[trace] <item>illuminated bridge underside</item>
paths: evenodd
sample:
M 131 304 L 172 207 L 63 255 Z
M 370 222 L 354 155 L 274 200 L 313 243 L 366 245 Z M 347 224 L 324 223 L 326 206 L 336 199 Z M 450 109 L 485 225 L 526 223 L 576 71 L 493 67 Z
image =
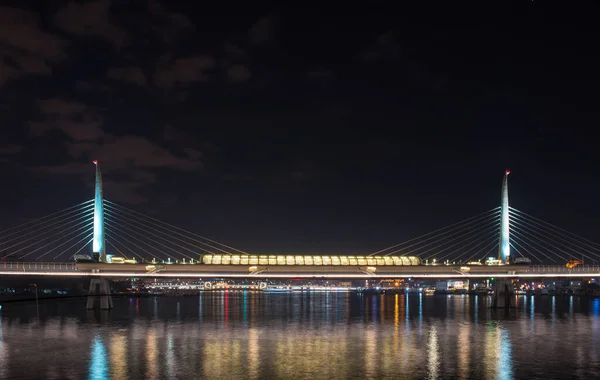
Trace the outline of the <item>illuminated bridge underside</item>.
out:
M 202 263 L 209 265 L 252 265 L 284 266 L 403 266 L 420 265 L 421 261 L 418 257 L 410 256 L 355 256 L 305 255 L 234 255 L 206 254 L 202 256 Z
M 569 269 L 563 266 L 472 266 L 466 271 L 465 267 L 449 265 L 392 266 L 372 267 L 348 266 L 263 266 L 182 264 L 156 265 L 155 271 L 150 271 L 147 264 L 118 264 L 96 263 L 61 264 L 32 262 L 33 263 L 10 263 L 0 264 L 0 275 L 42 276 L 87 277 L 129 278 L 133 277 L 158 278 L 273 278 L 328 278 L 351 279 L 380 278 L 487 278 L 491 277 L 504 278 L 589 278 L 600 277 L 600 266 L 588 266 Z

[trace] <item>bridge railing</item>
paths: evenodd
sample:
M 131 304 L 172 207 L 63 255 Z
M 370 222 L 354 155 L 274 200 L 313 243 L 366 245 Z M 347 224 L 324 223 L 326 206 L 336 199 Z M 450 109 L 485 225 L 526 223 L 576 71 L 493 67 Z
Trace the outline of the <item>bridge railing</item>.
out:
M 537 265 L 529 267 L 528 272 L 541 273 L 593 273 L 595 272 L 600 273 L 600 265 L 591 265 L 579 266 L 572 268 L 568 268 L 564 266 L 550 265 Z
M 68 272 L 72 272 L 77 271 L 76 264 L 74 263 L 45 262 L 44 262 L 0 262 L 0 270 L 7 271 L 29 272 L 42 271 L 46 271 L 59 272 L 63 271 Z

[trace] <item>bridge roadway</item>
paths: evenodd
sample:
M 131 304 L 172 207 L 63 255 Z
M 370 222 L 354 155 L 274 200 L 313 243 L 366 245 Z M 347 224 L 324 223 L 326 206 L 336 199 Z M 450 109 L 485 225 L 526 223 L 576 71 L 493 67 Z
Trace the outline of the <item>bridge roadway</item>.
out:
M 545 278 L 587 278 L 600 277 L 600 266 L 582 266 L 570 269 L 563 266 L 531 266 L 511 265 L 489 266 L 435 265 L 403 266 L 381 266 L 369 267 L 347 266 L 276 266 L 218 265 L 190 264 L 162 264 L 158 265 L 142 264 L 73 263 L 32 262 L 0 262 L 0 276 L 15 276 L 101 277 L 116 278 L 130 277 L 169 278 L 300 278 L 308 279 L 313 278 L 363 279 L 374 278 Z

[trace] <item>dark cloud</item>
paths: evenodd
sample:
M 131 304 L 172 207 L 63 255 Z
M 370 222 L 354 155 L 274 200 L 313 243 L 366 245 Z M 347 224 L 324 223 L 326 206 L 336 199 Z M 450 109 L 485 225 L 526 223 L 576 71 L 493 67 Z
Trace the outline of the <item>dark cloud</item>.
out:
M 67 43 L 62 39 L 52 34 L 45 32 L 40 29 L 40 21 L 39 16 L 32 12 L 14 8 L 6 7 L 0 7 L 0 42 L 4 45 L 29 54 L 55 60 L 67 58 L 64 49 Z
M 237 44 L 229 42 L 227 42 L 223 45 L 222 49 L 223 53 L 225 53 L 228 57 L 239 60 L 243 60 L 247 58 L 247 54 L 245 50 Z
M 250 78 L 251 74 L 250 70 L 245 65 L 241 64 L 233 64 L 228 70 L 227 75 L 229 80 L 233 82 L 245 82 Z
M 23 149 L 23 145 L 13 144 L 0 144 L 0 155 L 12 155 L 20 153 Z
M 110 177 L 103 180 L 103 187 L 104 193 L 110 195 L 108 198 L 113 201 L 122 203 L 137 204 L 145 203 L 148 201 L 147 188 L 157 182 L 156 178 L 151 176 L 145 177 L 139 174 L 151 174 L 153 173 L 137 171 L 137 178 L 122 178 L 118 180 L 115 180 Z
M 360 54 L 360 59 L 367 64 L 376 64 L 393 62 L 406 79 L 413 85 L 436 92 L 443 90 L 447 83 L 446 79 L 432 72 L 418 62 L 416 58 L 402 54 L 401 44 L 396 32 L 391 30 L 377 36 L 373 45 Z
M 150 0 L 145 10 L 141 8 L 129 18 L 130 22 L 126 25 L 120 17 L 123 10 L 130 6 L 107 0 L 93 0 L 83 2 L 69 1 L 51 16 L 55 26 L 70 35 L 71 41 L 42 30 L 39 17 L 36 13 L 19 9 L 4 7 L 0 9 L 0 85 L 10 79 L 16 79 L 27 74 L 52 75 L 54 65 L 67 58 L 66 50 L 68 46 L 80 45 L 84 40 L 91 37 L 103 40 L 121 50 L 127 46 L 127 53 L 122 55 L 122 63 L 106 68 L 106 78 L 142 86 L 152 83 L 162 89 L 188 86 L 194 83 L 208 81 L 214 78 L 212 71 L 218 66 L 225 66 L 225 76 L 228 82 L 246 82 L 251 76 L 248 52 L 240 44 L 229 41 L 222 44 L 222 51 L 214 50 L 201 53 L 178 55 L 172 45 L 179 39 L 195 31 L 195 26 L 185 14 L 168 10 L 160 1 Z M 241 44 L 258 45 L 272 40 L 274 15 L 267 15 L 256 21 L 249 30 L 246 42 Z M 163 52 L 149 60 L 134 47 L 141 41 L 133 37 L 141 33 L 145 35 L 145 43 Z M 79 91 L 93 91 L 101 89 L 109 90 L 108 85 L 81 78 L 74 84 Z M 234 62 L 218 62 L 214 54 L 223 54 Z
M 38 109 L 42 120 L 33 120 L 29 122 L 30 134 L 33 137 L 40 137 L 54 130 L 60 131 L 72 140 L 79 141 L 85 141 L 96 140 L 102 137 L 104 133 L 102 129 L 103 119 L 94 109 L 81 103 L 68 101 L 56 98 L 37 100 Z
M 74 85 L 74 89 L 80 92 L 93 92 L 93 93 L 110 91 L 111 87 L 106 84 L 95 81 L 77 80 Z
M 65 50 L 68 44 L 65 40 L 41 29 L 39 16 L 33 12 L 9 7 L 0 7 L 0 85 L 12 79 L 16 79 L 24 75 L 34 74 L 41 75 L 52 75 L 52 65 L 67 58 Z
M 154 31 L 161 41 L 165 43 L 171 43 L 174 41 L 184 33 L 188 33 L 196 28 L 187 16 L 182 13 L 167 11 L 157 0 L 150 0 L 148 3 L 148 9 L 155 19 L 150 22 L 149 28 Z
M 199 150 L 192 148 L 184 148 L 183 150 L 191 160 L 195 161 L 199 161 L 202 157 L 202 152 L 199 151 Z
M 365 61 L 371 62 L 378 61 L 387 57 L 398 57 L 400 54 L 400 47 L 398 42 L 396 39 L 394 32 L 391 30 L 381 34 L 375 39 L 375 43 L 360 54 L 360 58 Z
M 112 44 L 118 48 L 125 46 L 131 42 L 131 37 L 125 29 L 112 22 L 110 15 L 111 5 L 111 0 L 94 0 L 96 1 L 79 2 L 71 1 L 54 15 L 54 22 L 57 27 L 73 35 L 91 37 L 98 37 Z
M 165 168 L 186 171 L 193 171 L 203 167 L 199 159 L 191 159 L 187 157 L 182 157 L 175 154 L 169 149 L 158 144 L 145 137 L 131 135 L 121 136 L 115 136 L 107 135 L 102 141 L 90 143 L 68 143 L 67 148 L 70 155 L 76 159 L 84 158 L 90 161 L 97 158 L 108 171 L 129 168 L 144 168 L 148 169 L 159 168 Z
M 184 85 L 188 85 L 194 82 L 201 82 L 209 80 L 209 73 L 215 66 L 216 61 L 211 55 L 197 55 L 194 56 L 178 58 L 159 66 L 154 75 L 154 81 L 157 86 L 161 88 L 168 89 L 177 84 Z
M 163 136 L 164 140 L 168 141 L 179 142 L 185 141 L 187 137 L 187 135 L 180 130 L 176 129 L 176 128 L 169 124 L 166 124 L 163 131 Z
M 108 199 L 113 201 L 134 204 L 144 203 L 148 200 L 147 195 L 147 187 L 158 182 L 158 175 L 155 173 L 146 169 L 135 168 L 117 169 L 113 166 L 100 164 L 103 174 L 103 187 Z M 44 175 L 74 177 L 79 178 L 89 187 L 93 187 L 93 182 L 89 181 L 90 175 L 95 170 L 91 161 L 87 163 L 75 162 L 52 166 L 43 166 L 37 167 L 31 170 Z
M 274 16 L 263 16 L 249 29 L 248 36 L 251 44 L 258 45 L 263 44 L 267 42 L 271 39 L 273 31 L 273 20 Z
M 166 125 L 163 131 L 163 140 L 175 146 L 180 147 L 182 152 L 190 159 L 194 161 L 200 161 L 203 156 L 202 151 L 191 146 L 197 145 L 201 145 L 195 141 L 194 137 L 176 128 L 171 125 Z M 203 150 L 210 150 L 209 144 L 202 144 L 201 148 Z
M 33 171 L 47 174 L 58 175 L 80 175 L 89 174 L 91 170 L 91 166 L 90 163 L 74 162 L 69 162 L 69 163 L 54 165 L 43 165 L 32 168 Z
M 170 170 L 191 172 L 203 168 L 200 151 L 190 148 L 183 149 L 181 154 L 175 154 L 172 149 L 167 148 L 145 137 L 129 135 L 125 136 L 116 136 L 105 134 L 103 138 L 95 142 L 66 142 L 65 147 L 73 161 L 57 165 L 48 165 L 32 168 L 33 171 L 43 174 L 76 176 L 88 181 L 92 160 L 99 160 L 105 179 L 104 184 L 106 193 L 114 201 L 130 203 L 141 203 L 147 200 L 146 190 L 148 186 L 158 181 L 158 175 L 157 170 Z
M 144 73 L 141 68 L 137 67 L 116 67 L 108 70 L 107 73 L 108 78 L 114 79 L 142 86 L 146 85 L 147 81 Z
M 58 163 L 32 167 L 32 171 L 40 174 L 79 177 L 88 181 L 92 159 L 98 160 L 106 177 L 105 187 L 115 201 L 138 203 L 147 200 L 144 192 L 148 185 L 156 182 L 159 171 L 182 171 L 191 172 L 203 168 L 201 151 L 193 147 L 192 142 L 171 126 L 165 130 L 165 142 L 171 145 L 165 145 L 161 142 L 154 141 L 148 137 L 130 134 L 118 135 L 106 132 L 104 128 L 102 110 L 82 103 L 56 98 L 37 100 L 39 117 L 29 123 L 31 136 L 38 139 L 43 139 L 52 131 L 62 132 L 62 143 L 55 144 L 57 150 L 64 150 L 69 160 Z M 17 153 L 17 146 L 8 146 L 0 149 L 0 153 Z

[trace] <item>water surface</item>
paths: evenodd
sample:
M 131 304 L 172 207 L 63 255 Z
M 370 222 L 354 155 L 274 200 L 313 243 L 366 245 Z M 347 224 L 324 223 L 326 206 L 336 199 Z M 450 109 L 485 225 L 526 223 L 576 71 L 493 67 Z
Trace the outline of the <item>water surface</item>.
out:
M 39 302 L 39 319 L 35 303 L 4 304 L 0 316 L 0 379 L 359 379 L 451 379 L 456 378 L 513 379 L 594 378 L 600 370 L 600 300 L 574 297 L 518 297 L 518 308 L 507 312 L 489 308 L 490 298 L 473 296 L 363 295 L 353 293 L 281 294 L 242 292 L 216 292 L 191 297 L 127 298 L 115 299 L 115 311 L 86 311 L 84 300 L 54 301 Z

